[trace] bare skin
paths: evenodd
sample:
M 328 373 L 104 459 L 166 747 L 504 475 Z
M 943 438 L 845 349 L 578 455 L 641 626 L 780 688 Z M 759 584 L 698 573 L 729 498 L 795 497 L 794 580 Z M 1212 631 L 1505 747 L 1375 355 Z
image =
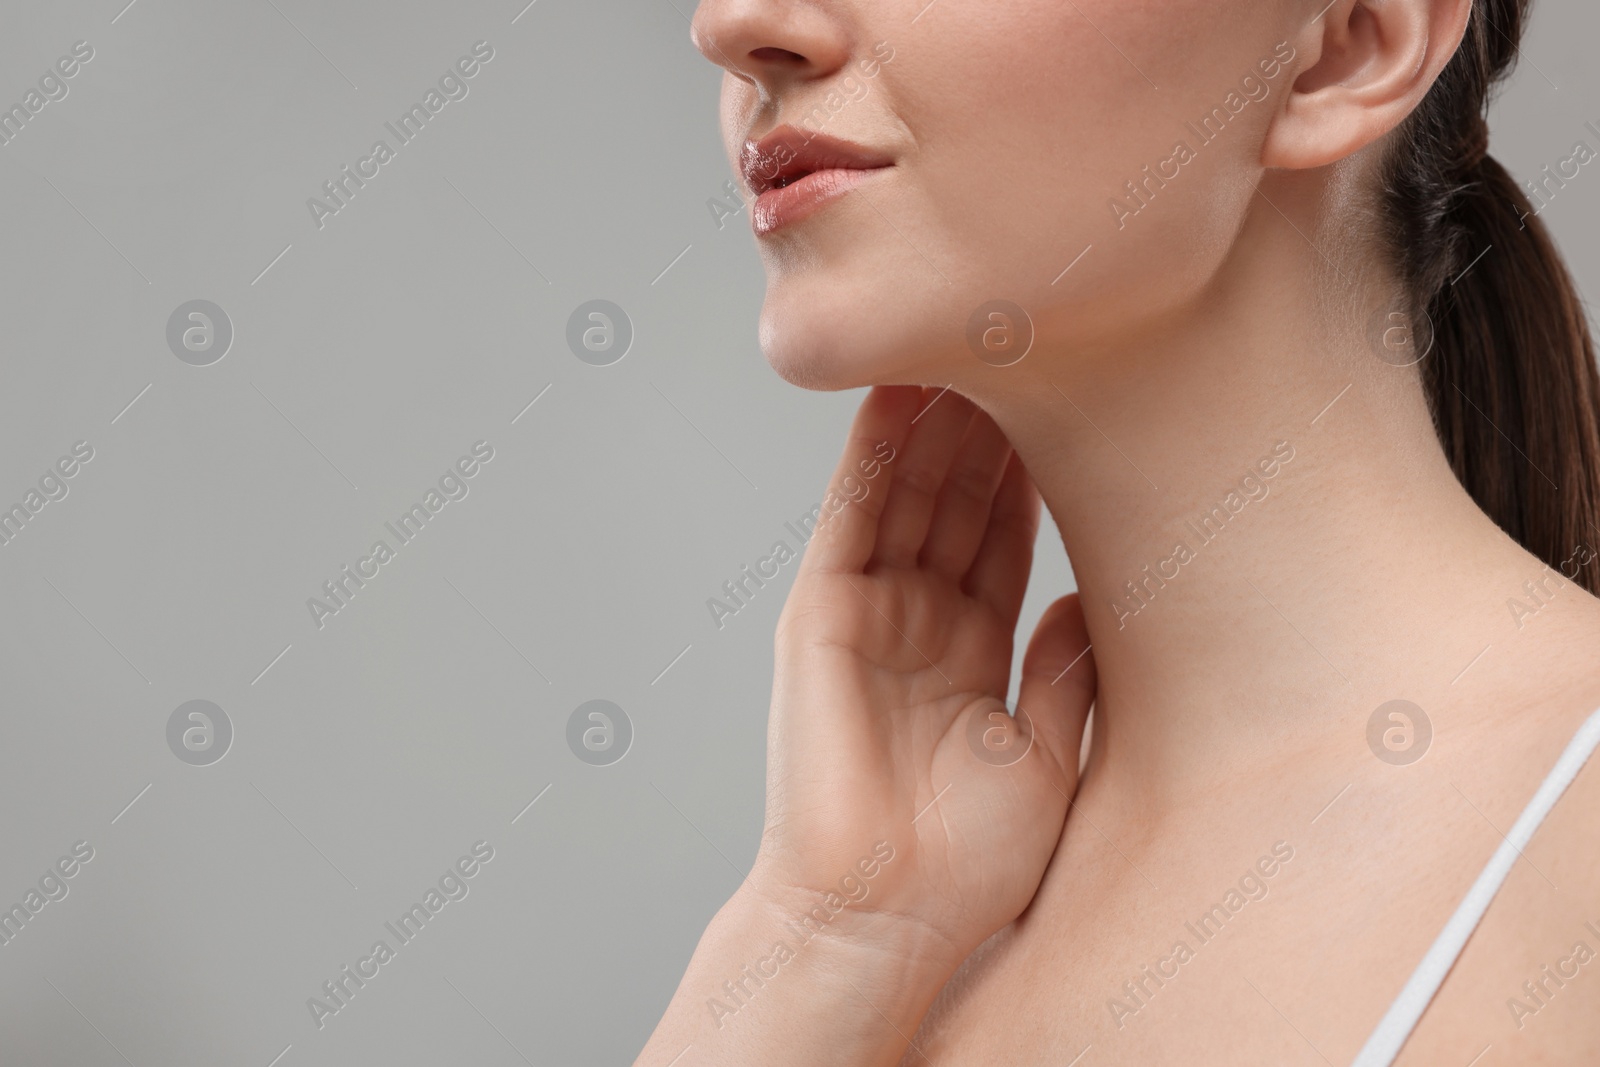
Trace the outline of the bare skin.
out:
M 802 224 L 762 238 L 769 279 L 762 340 L 780 373 L 817 388 L 880 385 L 862 405 L 834 485 L 884 441 L 895 455 L 865 499 L 842 508 L 808 549 L 777 631 L 766 833 L 750 879 L 712 924 L 639 1064 L 1069 1064 L 1349 1063 L 1600 694 L 1600 602 L 1512 542 L 1467 497 L 1443 460 L 1416 371 L 1374 358 L 1366 324 L 1394 288 L 1371 244 L 1369 200 L 1381 140 L 1418 103 L 1461 38 L 1465 0 L 1340 0 L 1319 13 L 1287 0 L 1245 12 L 1182 1 L 1160 7 L 1083 0 L 1076 15 L 1024 0 L 934 7 L 911 37 L 911 5 L 703 0 L 695 40 L 730 71 L 722 101 L 731 143 L 813 103 L 877 39 L 902 42 L 875 89 L 828 132 L 906 151 L 893 169 Z M 1410 1065 L 1580 1062 L 1600 1044 L 1600 957 L 1533 999 L 1523 988 L 1600 930 L 1600 765 L 1589 765 L 1540 828 L 1397 1062 Z M 1098 34 L 1132 42 L 1171 98 L 1199 106 L 1281 39 L 1293 45 L 1275 89 L 1124 232 L 1081 208 L 1157 153 L 1138 140 L 1157 115 L 1140 81 Z M 1036 737 L 1016 762 L 983 758 L 968 742 L 970 721 L 1008 693 L 1011 650 L 1041 499 L 1065 543 L 1081 594 L 1052 606 L 1031 641 L 1019 695 Z M 967 312 L 1000 291 L 1038 310 L 1034 350 L 1006 369 L 976 361 L 962 341 Z M 1421 707 L 1432 729 L 1422 757 L 1404 765 L 1378 757 L 1367 724 L 1392 699 Z M 855 870 L 855 889 L 815 938 L 797 941 L 793 922 Z M 723 985 L 785 938 L 798 944 L 768 979 L 731 998 Z M 1196 538 L 1191 525 L 1251 475 L 1255 486 L 1216 538 Z M 1183 540 L 1192 552 L 1139 602 L 1124 595 Z M 1243 904 L 1204 937 L 1189 929 L 1232 889 Z M 1036 131 L 1046 118 L 1064 125 L 1071 154 Z M 1095 250 L 1057 286 L 1049 280 L 1087 243 Z M 1081 776 L 1076 756 L 1091 701 L 1094 719 Z M 956 200 L 989 181 L 1010 198 Z M 981 145 L 1016 146 L 996 168 Z M 895 858 L 856 867 L 882 841 Z M 1075 91 L 1088 120 L 1059 104 Z

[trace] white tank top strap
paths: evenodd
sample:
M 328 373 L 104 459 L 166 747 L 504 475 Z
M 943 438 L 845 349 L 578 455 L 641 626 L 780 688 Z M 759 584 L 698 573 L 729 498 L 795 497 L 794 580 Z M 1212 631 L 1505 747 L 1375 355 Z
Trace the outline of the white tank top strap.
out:
M 1600 708 L 1580 727 L 1432 945 L 1352 1063 L 1352 1067 L 1388 1067 L 1398 1055 L 1486 911 L 1522 851 L 1526 848 L 1535 832 L 1600 743 Z

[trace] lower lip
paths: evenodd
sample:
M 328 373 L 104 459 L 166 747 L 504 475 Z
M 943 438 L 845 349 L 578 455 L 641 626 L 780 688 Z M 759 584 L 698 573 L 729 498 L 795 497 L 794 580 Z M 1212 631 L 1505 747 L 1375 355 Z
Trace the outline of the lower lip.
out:
M 826 169 L 813 172 L 784 187 L 767 191 L 757 198 L 752 213 L 752 229 L 757 236 L 766 236 L 786 226 L 798 223 L 854 189 L 862 181 L 887 167 L 864 169 Z

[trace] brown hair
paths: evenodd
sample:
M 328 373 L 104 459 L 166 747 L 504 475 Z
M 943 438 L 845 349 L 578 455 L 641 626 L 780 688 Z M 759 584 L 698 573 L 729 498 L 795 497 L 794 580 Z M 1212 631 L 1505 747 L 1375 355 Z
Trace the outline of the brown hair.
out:
M 1478 505 L 1521 545 L 1592 592 L 1600 592 L 1600 559 L 1593 550 L 1600 513 L 1600 379 L 1582 303 L 1557 249 L 1522 188 L 1487 152 L 1486 107 L 1492 90 L 1513 65 L 1532 0 L 1474 0 L 1463 42 L 1423 101 L 1398 131 L 1385 168 L 1384 207 L 1400 272 L 1413 308 L 1423 309 L 1433 331 L 1433 346 L 1420 367 L 1438 435 L 1456 475 Z

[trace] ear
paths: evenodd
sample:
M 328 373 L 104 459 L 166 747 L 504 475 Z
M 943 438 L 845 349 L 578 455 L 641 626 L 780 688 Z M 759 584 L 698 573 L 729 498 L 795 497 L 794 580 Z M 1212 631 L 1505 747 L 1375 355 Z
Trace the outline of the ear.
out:
M 1378 140 L 1401 123 L 1419 104 L 1460 45 L 1466 30 L 1473 0 L 1335 0 L 1301 33 L 1303 66 L 1266 135 L 1261 162 L 1263 166 L 1298 169 L 1329 165 Z

